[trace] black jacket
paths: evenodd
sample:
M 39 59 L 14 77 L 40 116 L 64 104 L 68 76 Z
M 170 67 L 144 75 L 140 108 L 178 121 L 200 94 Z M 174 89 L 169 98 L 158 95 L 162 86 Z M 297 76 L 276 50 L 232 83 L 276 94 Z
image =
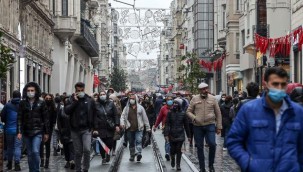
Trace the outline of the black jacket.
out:
M 99 135 L 100 138 L 104 138 L 113 137 L 114 135 L 115 130 L 115 126 L 120 126 L 120 118 L 116 108 L 113 101 L 107 101 L 104 103 L 102 103 L 98 101 L 95 104 L 95 108 L 94 113 L 96 114 L 94 120 L 94 126 L 95 126 L 94 130 L 97 131 L 98 131 Z M 108 123 L 110 123 L 114 125 L 113 129 Z
M 50 128 L 50 124 L 48 114 L 48 112 L 44 101 L 39 99 L 36 99 L 32 106 L 31 106 L 30 102 L 26 99 L 21 101 L 19 106 L 18 117 L 18 121 L 17 132 L 20 133 L 24 134 L 26 136 L 34 136 L 38 134 L 49 134 Z
M 232 123 L 232 118 L 230 118 L 230 114 L 229 116 L 230 110 L 233 105 L 231 102 L 226 103 L 225 101 L 220 107 L 221 112 L 222 116 L 222 126 L 226 127 L 230 127 Z
M 168 136 L 170 142 L 184 141 L 185 140 L 185 136 L 184 129 L 188 138 L 191 138 L 189 130 L 188 119 L 185 113 L 181 111 L 176 111 L 170 110 L 167 115 L 167 117 L 164 132 L 164 136 Z
M 64 110 L 64 106 L 62 105 L 59 111 L 57 121 L 57 125 L 60 135 L 60 141 L 64 144 L 68 144 L 66 143 L 72 142 L 71 135 L 71 128 L 69 122 L 69 116 L 65 114 Z
M 67 102 L 66 106 L 64 108 L 65 113 L 70 116 L 70 122 L 71 130 L 73 131 L 77 131 L 90 130 L 94 128 L 94 124 L 93 122 L 94 118 L 94 114 L 95 102 L 92 98 L 87 95 L 85 95 L 85 97 L 81 99 L 77 100 L 79 101 L 74 100 L 73 96 L 71 96 Z

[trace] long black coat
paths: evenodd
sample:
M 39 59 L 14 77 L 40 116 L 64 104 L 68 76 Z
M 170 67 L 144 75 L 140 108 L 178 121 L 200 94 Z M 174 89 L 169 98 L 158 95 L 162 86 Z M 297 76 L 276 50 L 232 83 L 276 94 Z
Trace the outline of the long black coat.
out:
M 169 111 L 167 115 L 165 127 L 164 131 L 164 135 L 169 137 L 170 142 L 186 141 L 185 140 L 185 136 L 184 129 L 188 138 L 191 138 L 190 134 L 189 129 L 188 119 L 185 113 L 181 111 L 171 111 L 173 110 Z
M 93 129 L 96 131 L 98 131 L 100 139 L 101 138 L 105 138 L 112 137 L 114 136 L 115 128 L 111 128 L 108 124 L 107 119 L 116 126 L 120 126 L 120 118 L 116 108 L 113 102 L 111 101 L 107 101 L 104 103 L 97 101 L 95 105 L 95 107 L 94 114 L 95 112 L 94 124 L 95 128 Z M 104 110 L 106 111 L 106 115 L 104 111 Z M 103 110 L 102 105 L 104 108 Z
M 227 103 L 223 103 L 220 107 L 221 112 L 222 116 L 222 126 L 226 127 L 230 127 L 232 123 L 232 118 L 230 118 L 230 114 L 229 116 L 230 110 L 233 104 L 230 102 Z
M 64 106 L 61 106 L 61 107 L 58 114 L 57 123 L 58 131 L 59 129 L 60 141 L 64 144 L 68 144 L 66 143 L 72 142 L 71 135 L 71 128 L 69 122 L 70 121 L 69 116 L 65 114 L 64 110 Z

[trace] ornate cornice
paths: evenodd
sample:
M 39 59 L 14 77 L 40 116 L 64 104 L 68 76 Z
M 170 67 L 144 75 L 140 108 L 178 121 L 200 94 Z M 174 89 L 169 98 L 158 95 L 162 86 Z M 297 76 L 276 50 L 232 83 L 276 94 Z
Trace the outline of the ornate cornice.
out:
M 37 2 L 35 3 L 30 3 L 30 7 L 31 6 L 33 10 L 35 10 L 38 15 L 53 28 L 53 27 L 55 24 L 53 20 L 52 19 L 51 15 L 48 10 L 43 9 L 46 8 L 41 4 L 39 3 L 41 2 Z

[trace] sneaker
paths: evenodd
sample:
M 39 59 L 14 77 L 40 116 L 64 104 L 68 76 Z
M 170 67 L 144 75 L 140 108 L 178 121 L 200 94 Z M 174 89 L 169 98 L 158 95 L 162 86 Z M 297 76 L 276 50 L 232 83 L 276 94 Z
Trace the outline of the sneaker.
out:
M 106 155 L 106 161 L 107 163 L 110 162 L 110 155 L 106 154 L 105 157 Z
M 15 171 L 21 171 L 20 163 L 15 163 Z
M 214 166 L 212 165 L 210 166 L 209 167 L 209 172 L 215 172 Z
M 7 170 L 11 170 L 12 168 L 12 161 L 8 161 L 6 168 L 7 166 Z
M 180 165 L 177 165 L 177 171 L 181 171 L 181 169 Z
M 227 151 L 227 148 L 223 147 L 223 151 Z
M 131 156 L 129 160 L 129 161 L 133 162 L 135 158 L 135 156 Z
M 70 162 L 66 162 L 65 166 L 63 167 L 66 168 L 70 168 Z
M 74 161 L 70 161 L 70 169 L 74 170 L 75 169 L 75 165 Z
M 102 164 L 106 164 L 107 162 L 105 157 L 103 160 L 102 158 Z
M 140 154 L 138 155 L 137 156 L 137 161 L 140 162 L 142 158 L 142 155 Z
M 165 157 L 167 161 L 170 161 L 170 157 L 169 154 L 166 154 Z

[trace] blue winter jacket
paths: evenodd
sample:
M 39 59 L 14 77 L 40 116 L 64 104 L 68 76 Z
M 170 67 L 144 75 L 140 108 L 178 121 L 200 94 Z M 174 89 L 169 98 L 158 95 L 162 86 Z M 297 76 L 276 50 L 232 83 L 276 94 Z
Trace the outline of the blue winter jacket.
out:
M 239 111 L 231 128 L 227 140 L 227 146 L 230 156 L 236 160 L 242 171 L 249 172 L 298 172 L 303 171 L 303 108 L 297 104 L 293 102 L 288 97 L 284 98 L 288 105 L 288 109 L 283 112 L 279 132 L 276 134 L 276 128 L 275 113 L 267 104 L 264 95 L 262 98 L 250 101 L 243 105 Z
M 12 100 L 5 105 L 1 113 L 1 119 L 5 124 L 5 133 L 8 134 L 15 134 L 17 133 L 17 129 L 18 113 L 17 114 L 20 101 L 20 98 L 13 98 Z

